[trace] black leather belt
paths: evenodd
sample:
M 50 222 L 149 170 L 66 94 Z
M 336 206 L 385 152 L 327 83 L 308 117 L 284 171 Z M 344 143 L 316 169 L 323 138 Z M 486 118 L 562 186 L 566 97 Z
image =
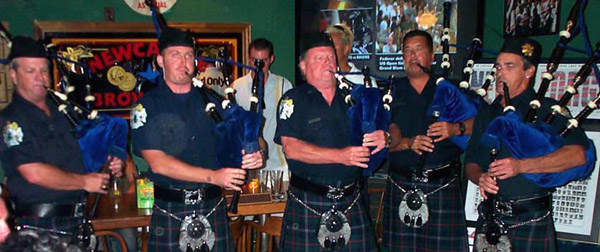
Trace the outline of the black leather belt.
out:
M 37 217 L 41 218 L 62 217 L 83 217 L 85 209 L 85 203 L 62 204 L 54 203 L 38 203 L 36 204 L 20 204 L 16 206 L 15 213 L 16 217 Z
M 308 192 L 315 195 L 325 197 L 332 199 L 337 200 L 345 196 L 353 195 L 357 191 L 359 187 L 357 182 L 352 183 L 352 184 L 340 187 L 327 186 L 321 185 L 292 174 L 290 180 L 290 185 L 297 189 Z
M 551 205 L 552 199 L 551 195 L 547 195 L 543 196 L 516 200 L 503 201 L 495 200 L 494 203 L 495 212 L 499 213 L 506 216 L 511 216 L 518 215 L 530 212 L 546 211 L 551 209 Z
M 188 205 L 200 204 L 200 203 L 218 198 L 222 195 L 220 187 L 215 186 L 211 186 L 204 188 L 200 188 L 191 190 L 185 189 L 170 189 L 155 185 L 154 186 L 154 195 L 156 199 L 169 202 L 182 203 Z
M 434 180 L 446 178 L 451 178 L 457 175 L 455 171 L 454 172 L 455 163 L 448 163 L 450 164 L 435 166 L 437 167 L 427 168 L 423 169 L 422 174 L 417 174 L 417 168 L 403 169 L 390 169 L 390 172 L 406 178 L 414 181 L 427 183 L 429 179 L 430 180 Z

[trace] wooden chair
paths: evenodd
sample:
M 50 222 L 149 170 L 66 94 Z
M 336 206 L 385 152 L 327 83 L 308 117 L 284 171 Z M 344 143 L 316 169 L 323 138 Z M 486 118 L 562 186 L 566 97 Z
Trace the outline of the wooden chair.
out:
M 381 223 L 380 224 L 380 220 L 382 217 L 383 205 L 385 193 L 385 188 L 375 188 L 369 187 L 368 190 L 369 195 L 375 194 L 379 194 L 380 195 L 378 203 L 378 207 L 376 217 L 374 223 L 374 228 L 377 244 L 381 244 L 382 240 L 383 232 L 383 227 Z
M 93 233 L 97 238 L 99 243 L 102 245 L 103 251 L 111 251 L 106 248 L 109 248 L 106 238 L 110 236 L 116 239 L 119 243 L 121 247 L 121 251 L 123 252 L 127 252 L 128 251 L 127 246 L 123 237 L 119 234 L 113 231 L 97 231 Z
M 241 252 L 245 250 L 246 246 L 246 231 L 247 227 L 244 225 L 243 216 L 240 216 L 233 220 L 230 219 L 229 224 L 230 230 L 236 247 L 236 251 Z
M 282 217 L 275 217 L 271 216 L 266 218 L 264 225 L 261 225 L 253 221 L 244 221 L 244 226 L 246 226 L 245 234 L 243 236 L 244 242 L 243 250 L 240 251 L 261 251 L 263 244 L 261 244 L 260 234 L 262 233 L 266 234 L 268 238 L 267 251 L 272 252 L 275 246 L 274 240 L 279 238 L 281 235 Z M 255 237 L 255 244 L 252 240 L 252 235 L 255 230 L 257 234 Z

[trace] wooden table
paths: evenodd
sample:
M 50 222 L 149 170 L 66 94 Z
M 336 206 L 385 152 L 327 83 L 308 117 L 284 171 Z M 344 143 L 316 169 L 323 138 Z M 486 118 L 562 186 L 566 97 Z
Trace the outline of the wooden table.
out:
M 106 195 L 102 196 L 98 205 L 96 217 L 91 219 L 92 227 L 97 231 L 136 227 L 144 227 L 149 226 L 152 209 L 138 209 L 136 202 L 136 194 L 129 193 L 118 197 L 113 197 Z M 267 214 L 278 213 L 283 213 L 285 209 L 286 200 L 278 202 L 246 203 L 240 203 L 238 206 L 238 214 L 229 214 L 230 217 L 237 216 L 247 216 Z

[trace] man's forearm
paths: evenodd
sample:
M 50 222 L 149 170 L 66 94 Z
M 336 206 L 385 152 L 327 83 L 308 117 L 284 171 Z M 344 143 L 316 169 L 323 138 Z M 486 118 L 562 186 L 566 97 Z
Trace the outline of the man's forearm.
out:
M 142 150 L 141 153 L 142 157 L 146 160 L 153 172 L 178 180 L 183 181 L 201 183 L 215 183 L 212 170 L 190 165 L 175 158 L 159 150 Z
M 18 169 L 22 176 L 30 183 L 38 185 L 47 188 L 57 190 L 83 190 L 85 185 L 84 182 L 83 175 L 65 171 L 51 165 L 43 163 L 30 163 L 28 164 L 19 165 Z
M 522 164 L 519 173 L 554 173 L 564 171 L 574 167 L 583 165 L 585 162 L 585 151 L 583 147 L 579 145 L 567 145 L 547 155 L 539 157 L 523 159 L 521 160 Z
M 340 149 L 320 147 L 295 138 L 289 137 L 282 137 L 282 144 L 286 157 L 295 160 L 311 164 L 321 164 L 342 163 L 341 158 L 341 153 Z

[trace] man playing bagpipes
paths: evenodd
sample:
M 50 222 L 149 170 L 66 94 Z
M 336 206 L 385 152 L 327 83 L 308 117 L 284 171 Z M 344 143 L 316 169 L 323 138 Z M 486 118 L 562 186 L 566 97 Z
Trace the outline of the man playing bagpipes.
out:
M 530 101 L 537 97 L 532 85 L 542 50 L 540 44 L 534 40 L 526 38 L 506 40 L 496 59 L 495 66 L 497 71 L 496 92 L 500 95 L 488 106 L 483 106 L 478 112 L 473 127 L 473 132 L 466 151 L 466 174 L 471 181 L 479 185 L 481 194 L 486 199 L 493 196 L 493 202 L 489 205 L 483 204 L 479 206 L 480 216 L 478 223 L 477 234 L 485 235 L 481 244 L 494 244 L 499 251 L 556 251 L 556 241 L 554 224 L 551 212 L 552 194 L 554 187 L 546 188 L 538 186 L 525 178 L 524 173 L 532 174 L 561 172 L 582 165 L 586 162 L 585 151 L 588 146 L 588 140 L 583 130 L 579 126 L 564 137 L 564 145 L 551 153 L 537 157 L 518 159 L 514 158 L 504 145 L 495 148 L 494 154 L 490 155 L 490 148 L 484 146 L 481 140 L 492 120 L 502 115 L 507 102 L 515 108 L 518 115 L 524 116 L 530 107 Z M 554 99 L 543 98 L 537 112 L 537 120 L 541 121 L 545 116 L 551 113 L 551 106 L 558 104 Z M 565 126 L 568 118 L 558 115 L 553 123 L 546 126 L 557 131 Z M 503 97 L 507 88 L 509 93 L 507 101 Z M 481 224 L 485 221 L 492 221 L 487 226 Z M 498 217 L 493 220 L 486 220 L 494 215 Z M 527 141 L 535 141 L 532 135 Z M 488 238 L 496 237 L 496 242 Z M 482 251 L 483 248 L 477 246 L 478 251 Z
M 256 60 L 261 60 L 264 64 L 262 71 L 263 77 L 262 90 L 264 94 L 262 101 L 264 106 L 262 112 L 264 119 L 264 123 L 262 126 L 262 136 L 267 145 L 267 157 L 265 170 L 280 170 L 284 172 L 283 179 L 287 181 L 289 177 L 288 168 L 281 145 L 274 143 L 273 138 L 275 134 L 277 119 L 277 105 L 283 94 L 293 87 L 290 81 L 285 78 L 270 71 L 270 67 L 275 59 L 273 44 L 268 40 L 264 38 L 258 38 L 251 42 L 248 49 L 249 61 L 252 67 L 256 67 L 254 64 Z M 233 82 L 233 86 L 236 91 L 235 97 L 238 105 L 246 110 L 250 111 L 251 107 L 252 87 L 253 81 L 255 77 L 254 70 Z
M 14 208 L 17 227 L 74 236 L 85 221 L 86 192 L 106 194 L 110 174 L 92 172 L 85 173 L 82 153 L 73 129 L 68 120 L 47 95 L 50 87 L 50 65 L 44 45 L 27 37 L 15 37 L 12 41 L 12 45 L 9 57 L 9 75 L 15 86 L 12 102 L 0 113 L 0 122 L 3 128 L 0 158 L 7 177 L 7 185 Z M 122 174 L 123 161 L 118 158 L 108 157 L 108 167 L 113 175 L 119 178 Z
M 195 56 L 194 40 L 190 34 L 174 28 L 165 27 L 162 31 L 158 41 L 159 45 L 158 65 L 162 68 L 163 77 L 155 88 L 146 93 L 133 108 L 131 119 L 133 152 L 145 158 L 150 167 L 148 176 L 155 184 L 155 204 L 150 224 L 149 251 L 234 251 L 235 247 L 228 227 L 225 201 L 220 188 L 240 191 L 246 174 L 245 169 L 253 169 L 261 167 L 263 163 L 261 152 L 244 154 L 241 167 L 218 168 L 215 158 L 215 137 L 214 133 L 215 121 L 203 110 L 210 101 L 192 86 Z
M 437 86 L 434 79 L 421 69 L 420 65 L 430 70 L 434 58 L 432 36 L 428 33 L 417 29 L 407 33 L 403 39 L 403 55 L 407 77 L 400 79 L 394 88 L 390 130 L 391 137 L 389 174 L 384 203 L 384 225 L 383 246 L 392 251 L 467 251 L 466 225 L 459 180 L 461 166 L 458 159 L 462 151 L 457 145 L 450 141 L 449 137 L 469 134 L 473 119 L 456 123 L 436 122 L 436 115 L 427 112 L 433 99 Z
M 352 138 L 348 113 L 349 108 L 340 89 L 335 86 L 336 58 L 332 41 L 325 33 L 312 33 L 302 37 L 301 46 L 300 68 L 307 82 L 287 92 L 280 101 L 275 142 L 282 144 L 291 173 L 290 185 L 280 241 L 281 251 L 377 251 L 372 225 L 364 205 L 359 202 L 363 196 L 359 187 L 361 169 L 367 168 L 370 155 L 380 151 L 387 145 L 384 131 L 379 130 L 363 136 L 363 146 L 352 146 Z M 376 147 L 372 152 L 367 148 L 371 146 Z

